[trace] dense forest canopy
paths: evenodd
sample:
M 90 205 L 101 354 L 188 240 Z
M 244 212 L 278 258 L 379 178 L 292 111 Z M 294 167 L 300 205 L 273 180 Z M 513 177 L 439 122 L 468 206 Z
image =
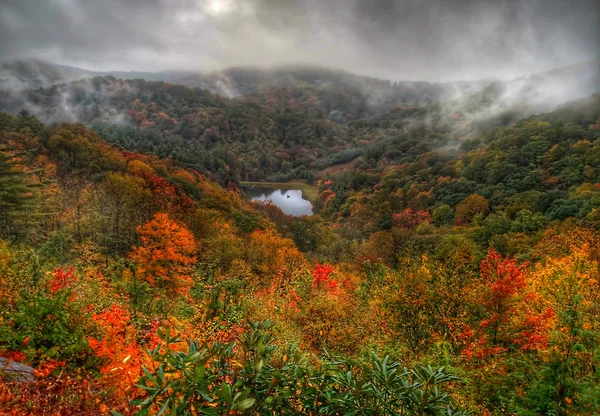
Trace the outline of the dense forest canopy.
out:
M 96 1 L 10 0 L 0 3 L 0 415 L 230 415 L 567 416 L 600 414 L 600 76 L 597 44 L 599 7 L 590 0 L 572 2 L 500 0 L 494 2 L 316 1 L 205 0 Z M 289 216 L 274 201 L 252 201 L 251 194 L 268 188 L 287 201 L 285 190 L 310 199 L 313 215 Z
M 568 68 L 506 83 L 467 83 L 463 84 L 393 83 L 333 70 L 301 67 L 267 71 L 237 68 L 222 73 L 180 79 L 185 84 L 196 78 L 202 80 L 196 84 L 208 89 L 190 88 L 180 84 L 148 81 L 137 79 L 124 81 L 110 76 L 90 78 L 36 90 L 8 91 L 0 97 L 0 108 L 15 114 L 24 109 L 46 122 L 82 122 L 97 130 L 105 140 L 133 151 L 155 154 L 163 158 L 170 158 L 221 181 L 258 180 L 285 181 L 296 179 L 312 180 L 323 175 L 329 168 L 351 162 L 362 156 L 362 160 L 402 163 L 430 150 L 458 148 L 466 142 L 473 144 L 479 139 L 470 137 L 538 112 L 561 99 L 580 96 L 582 88 L 587 94 L 598 85 L 593 63 Z M 224 85 L 220 77 L 226 77 L 228 85 L 246 94 L 232 99 L 225 97 L 218 85 Z M 565 84 L 570 85 L 570 94 L 548 93 Z M 394 148 L 391 153 L 386 150 L 391 144 Z

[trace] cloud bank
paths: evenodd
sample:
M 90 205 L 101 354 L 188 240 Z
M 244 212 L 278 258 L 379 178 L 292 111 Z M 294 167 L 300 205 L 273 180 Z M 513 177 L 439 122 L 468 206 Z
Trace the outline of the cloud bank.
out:
M 600 6 L 596 0 L 463 0 L 459 1 L 441 0 L 88 0 L 3 0 L 0 6 L 0 58 L 8 59 L 33 57 L 94 70 L 167 70 L 178 69 L 208 71 L 238 65 L 254 65 L 265 66 L 298 63 L 339 67 L 356 73 L 396 80 L 421 80 L 438 81 L 485 78 L 509 78 L 600 58 Z

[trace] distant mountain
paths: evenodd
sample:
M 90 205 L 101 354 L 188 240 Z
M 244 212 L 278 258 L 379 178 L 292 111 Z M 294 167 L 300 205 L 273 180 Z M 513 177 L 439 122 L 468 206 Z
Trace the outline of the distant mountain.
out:
M 78 68 L 58 65 L 38 60 L 31 59 L 27 60 L 7 61 L 0 63 L 0 89 L 5 90 L 19 90 L 40 88 L 67 82 L 86 77 L 93 76 L 91 72 Z
M 191 87 L 203 88 L 228 98 L 239 97 L 269 108 L 275 111 L 310 114 L 340 123 L 385 113 L 398 107 L 407 107 L 418 106 L 475 93 L 492 81 L 461 82 L 446 84 L 412 81 L 396 82 L 353 74 L 340 69 L 298 65 L 267 69 L 251 67 L 235 67 L 216 72 L 195 75 L 175 81 Z
M 92 77 L 99 76 L 112 76 L 118 79 L 128 80 L 133 79 L 142 79 L 148 81 L 160 81 L 176 83 L 180 79 L 183 77 L 188 77 L 198 73 L 192 71 L 176 70 L 171 71 L 150 72 L 130 71 L 120 71 L 98 72 L 92 72 Z
M 496 90 L 496 98 L 502 106 L 526 108 L 530 112 L 548 111 L 562 103 L 581 98 L 600 91 L 600 62 L 594 61 L 560 68 L 507 81 L 481 80 L 438 83 L 403 81 L 395 82 L 357 75 L 338 69 L 313 67 L 300 65 L 267 69 L 248 67 L 235 67 L 220 71 L 181 78 L 175 82 L 194 87 L 205 89 L 225 97 L 242 97 L 275 110 L 312 113 L 340 122 L 382 114 L 394 109 L 418 106 L 443 101 L 450 102 L 483 93 L 491 86 Z M 347 112 L 349 105 L 354 112 Z
M 92 78 L 96 76 L 111 76 L 122 79 L 143 79 L 149 81 L 162 81 L 171 82 L 179 78 L 191 76 L 195 72 L 187 71 L 140 72 L 136 71 L 108 71 L 104 72 L 92 71 L 80 68 L 55 64 L 41 60 L 31 59 L 24 59 L 22 60 L 16 60 L 0 62 L 0 90 L 20 90 L 41 88 L 45 88 L 53 85 L 66 83 L 84 78 Z
M 566 102 L 580 99 L 600 92 L 600 60 L 588 62 L 554 69 L 549 71 L 515 79 L 502 84 L 502 101 L 522 106 L 527 105 L 539 112 L 551 111 L 556 106 Z
M 352 87 L 375 86 L 390 88 L 390 81 L 356 75 L 340 69 L 312 66 L 298 65 L 296 66 L 285 66 L 268 69 L 256 67 L 232 67 L 227 69 L 206 74 L 198 74 L 179 79 L 178 82 L 191 87 L 197 87 L 210 90 L 224 96 L 232 97 L 252 94 L 272 88 L 285 88 L 320 87 L 330 84 Z
M 448 103 L 447 107 L 458 101 L 463 104 L 465 97 L 471 97 L 477 107 L 481 104 L 477 100 L 482 97 L 489 98 L 491 87 L 495 103 L 500 107 L 490 109 L 495 112 L 511 109 L 530 114 L 548 111 L 562 103 L 600 92 L 599 62 L 592 62 L 566 67 L 505 82 L 485 80 L 436 83 L 413 81 L 396 82 L 358 75 L 340 69 L 300 65 L 291 65 L 268 69 L 253 67 L 234 67 L 220 71 L 204 74 L 194 73 L 187 71 L 141 72 L 114 71 L 96 72 L 74 67 L 58 65 L 38 60 L 0 62 L 0 89 L 16 91 L 50 86 L 98 76 L 113 76 L 119 79 L 143 79 L 147 81 L 163 81 L 203 89 L 227 98 L 236 98 L 256 104 L 275 112 L 327 119 L 341 124 L 364 118 L 381 115 L 400 109 L 413 108 L 440 102 Z

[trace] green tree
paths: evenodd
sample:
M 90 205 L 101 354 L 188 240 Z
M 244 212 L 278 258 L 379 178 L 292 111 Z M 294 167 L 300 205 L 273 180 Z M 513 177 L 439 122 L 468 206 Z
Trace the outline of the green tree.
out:
M 33 185 L 26 181 L 27 172 L 23 168 L 19 161 L 19 157 L 5 148 L 0 150 L 0 231 L 4 237 L 13 237 L 25 231 L 18 224 L 23 226 L 26 230 L 33 221 L 32 212 L 35 206 L 36 194 Z
M 432 214 L 432 218 L 433 224 L 439 227 L 445 225 L 450 226 L 454 221 L 454 214 L 451 207 L 448 205 L 441 205 L 434 209 Z

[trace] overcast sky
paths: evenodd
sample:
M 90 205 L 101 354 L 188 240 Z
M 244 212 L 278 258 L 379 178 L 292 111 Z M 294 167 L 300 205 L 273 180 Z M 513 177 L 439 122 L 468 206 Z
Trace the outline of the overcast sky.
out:
M 72 0 L 0 0 L 0 58 L 34 57 L 93 70 L 146 70 L 187 69 L 207 71 L 238 65 L 273 65 L 289 63 L 306 63 L 339 67 L 357 73 L 397 80 L 444 80 L 512 77 L 599 58 L 600 44 L 600 5 L 598 0 L 435 0 Z

